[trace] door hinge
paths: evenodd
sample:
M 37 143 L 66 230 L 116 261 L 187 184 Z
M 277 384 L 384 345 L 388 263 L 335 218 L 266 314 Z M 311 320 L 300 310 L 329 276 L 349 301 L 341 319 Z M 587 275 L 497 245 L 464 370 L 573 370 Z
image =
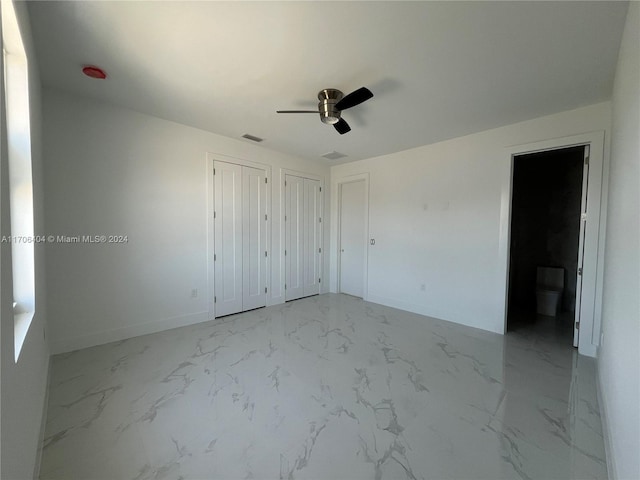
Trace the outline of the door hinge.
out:
M 285 180 L 284 185 L 285 183 L 285 188 L 287 186 L 287 182 Z
M 585 165 L 589 166 L 590 156 L 590 145 L 585 145 L 584 150 L 584 161 Z
M 319 219 L 320 224 L 322 221 L 321 216 Z
M 267 251 L 265 251 L 265 257 L 267 257 Z
M 285 282 L 284 289 L 287 290 L 287 285 Z
M 267 292 L 267 287 L 265 287 L 265 295 Z
M 218 302 L 217 301 L 217 297 L 215 295 L 214 297 L 214 303 Z
M 214 210 L 213 218 L 216 219 L 216 213 Z
M 577 272 L 579 276 L 582 276 L 583 272 L 583 270 L 581 266 L 579 269 L 578 267 L 578 272 Z
M 268 217 L 267 218 L 267 214 L 265 214 L 265 221 L 267 221 Z
M 287 254 L 287 250 L 285 250 L 284 253 L 285 257 Z
M 577 331 L 578 330 L 580 329 L 580 323 L 579 321 L 575 323 L 575 327 Z
M 269 183 L 268 182 L 268 180 L 265 176 L 265 184 Z
M 285 214 L 285 218 L 284 216 L 285 221 L 287 221 L 287 217 Z
M 321 283 L 321 278 L 319 278 L 318 282 Z
M 321 248 L 319 248 L 318 251 L 318 253 L 321 253 Z
M 218 255 L 214 254 L 214 263 L 217 259 L 217 256 Z
M 321 188 L 320 186 L 319 191 L 322 192 L 322 187 Z
M 214 177 L 216 175 L 216 171 L 214 167 L 213 172 Z

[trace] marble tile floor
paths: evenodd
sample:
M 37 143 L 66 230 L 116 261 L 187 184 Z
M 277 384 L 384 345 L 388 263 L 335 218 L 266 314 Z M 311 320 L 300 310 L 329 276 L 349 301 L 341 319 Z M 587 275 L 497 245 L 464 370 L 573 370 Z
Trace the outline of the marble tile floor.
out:
M 328 294 L 244 313 L 209 322 L 55 356 L 52 361 L 47 422 L 42 454 L 41 479 L 110 479 L 570 479 L 607 478 L 593 360 L 582 356 L 547 329 L 538 332 L 533 324 L 502 336 L 370 303 L 344 295 Z

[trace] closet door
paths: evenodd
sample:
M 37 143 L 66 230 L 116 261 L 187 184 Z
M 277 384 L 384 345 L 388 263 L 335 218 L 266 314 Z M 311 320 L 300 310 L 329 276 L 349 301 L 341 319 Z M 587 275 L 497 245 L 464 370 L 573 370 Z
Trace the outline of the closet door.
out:
M 304 242 L 303 260 L 304 264 L 304 275 L 303 296 L 319 294 L 320 290 L 320 237 L 321 231 L 321 194 L 319 181 L 304 178 L 304 228 L 303 230 Z
M 293 300 L 304 296 L 304 202 L 304 179 L 296 176 L 285 175 L 285 283 L 285 301 Z
M 242 253 L 243 249 L 242 228 L 242 167 L 237 165 L 215 161 L 214 166 L 214 199 L 215 261 L 215 316 L 221 316 L 239 312 L 243 310 L 243 282 Z
M 364 290 L 364 264 L 366 252 L 365 225 L 365 182 L 361 180 L 342 184 L 339 191 L 340 224 L 339 243 L 340 247 L 339 260 L 339 292 L 362 298 Z
M 248 310 L 266 306 L 266 226 L 267 222 L 266 215 L 266 197 L 265 172 L 259 169 L 247 167 L 242 167 L 242 258 L 242 281 L 243 285 L 242 289 L 243 295 L 242 310 Z

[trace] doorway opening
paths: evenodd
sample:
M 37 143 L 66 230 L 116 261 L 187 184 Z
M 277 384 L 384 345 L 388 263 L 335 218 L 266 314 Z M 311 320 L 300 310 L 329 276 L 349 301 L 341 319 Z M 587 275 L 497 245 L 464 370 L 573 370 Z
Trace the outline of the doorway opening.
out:
M 556 337 L 561 343 L 578 346 L 579 329 L 587 195 L 589 145 L 571 147 L 519 155 L 513 158 L 513 181 L 512 186 L 507 325 L 507 332 L 523 329 L 534 329 Z

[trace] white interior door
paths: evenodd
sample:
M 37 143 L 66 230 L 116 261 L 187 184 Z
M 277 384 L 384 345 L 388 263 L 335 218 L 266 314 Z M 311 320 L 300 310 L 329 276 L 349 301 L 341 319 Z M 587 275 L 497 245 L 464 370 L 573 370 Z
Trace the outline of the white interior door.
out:
M 304 296 L 304 178 L 286 174 L 285 182 L 285 301 L 293 300 Z
M 265 174 L 264 170 L 242 166 L 242 237 L 243 241 L 242 252 L 243 261 L 242 279 L 243 283 L 242 294 L 242 311 L 266 306 L 266 197 Z
M 577 266 L 578 268 L 576 286 L 576 297 L 575 310 L 574 329 L 573 346 L 577 348 L 579 339 L 579 332 L 582 304 L 582 285 L 584 261 L 585 231 L 586 232 L 587 217 L 586 213 L 587 205 L 588 183 L 589 164 L 588 159 L 589 158 L 590 146 L 588 145 L 584 147 L 584 159 L 582 189 L 581 212 L 579 240 L 578 259 Z
M 364 279 L 365 237 L 365 181 L 360 181 L 341 184 L 340 192 L 340 242 L 339 255 L 340 275 L 339 280 L 340 292 L 362 298 L 364 289 L 363 283 Z
M 242 166 L 216 161 L 214 165 L 214 186 L 215 190 L 214 199 L 215 205 L 214 209 L 215 249 L 214 266 L 215 278 L 215 316 L 221 316 L 239 312 L 243 310 L 243 285 L 242 252 L 243 248 L 242 233 Z
M 303 267 L 304 275 L 303 296 L 307 296 L 319 294 L 320 290 L 320 263 L 321 215 L 321 188 L 320 181 L 304 178 L 304 217 L 303 242 L 304 248 L 303 255 L 304 269 Z

